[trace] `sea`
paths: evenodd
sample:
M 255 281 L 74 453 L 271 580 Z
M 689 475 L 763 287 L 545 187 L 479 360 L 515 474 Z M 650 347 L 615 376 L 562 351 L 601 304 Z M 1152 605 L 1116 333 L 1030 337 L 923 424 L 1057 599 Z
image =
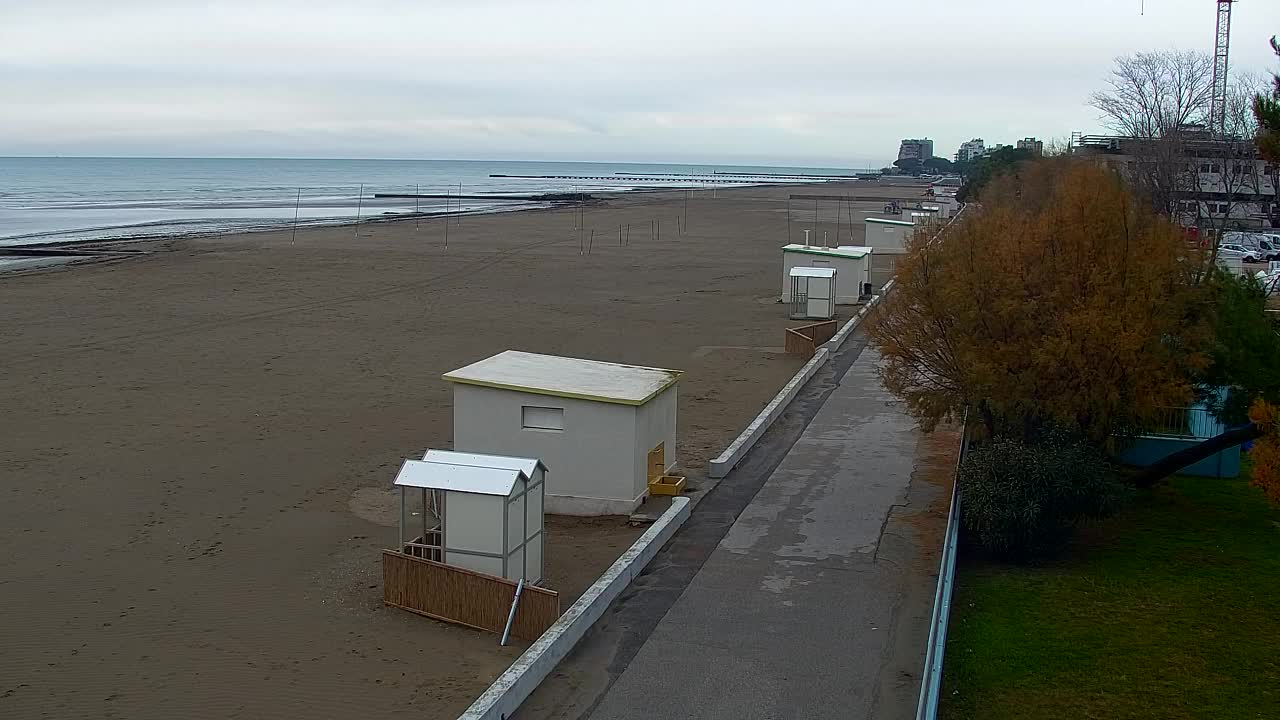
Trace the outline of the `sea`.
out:
M 863 170 L 833 168 L 509 161 L 379 160 L 339 159 L 0 157 L 0 246 L 37 245 L 111 239 L 166 237 L 277 229 L 294 226 L 340 223 L 414 213 L 511 211 L 546 205 L 538 200 L 509 198 L 553 193 L 649 190 L 657 188 L 709 188 L 757 183 L 810 182 L 847 177 Z M 447 198 L 412 197 L 424 195 L 451 195 Z

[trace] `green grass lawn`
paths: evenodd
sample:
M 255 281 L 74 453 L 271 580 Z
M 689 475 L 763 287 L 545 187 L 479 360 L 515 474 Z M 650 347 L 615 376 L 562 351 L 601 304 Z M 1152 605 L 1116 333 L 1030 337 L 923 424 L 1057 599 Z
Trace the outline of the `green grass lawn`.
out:
M 1080 718 L 1280 718 L 1280 512 L 1268 507 L 1261 493 L 1245 481 L 1179 477 L 1152 491 L 1140 493 L 1122 515 L 1081 531 L 1065 557 L 1039 567 L 1016 567 L 988 561 L 966 551 L 958 569 L 945 665 L 943 719 Z

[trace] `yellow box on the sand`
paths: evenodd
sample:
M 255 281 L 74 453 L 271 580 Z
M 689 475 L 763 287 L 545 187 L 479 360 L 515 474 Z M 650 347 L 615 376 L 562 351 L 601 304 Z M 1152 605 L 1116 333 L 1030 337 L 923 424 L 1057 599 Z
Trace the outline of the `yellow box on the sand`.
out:
M 686 476 L 670 475 L 662 475 L 655 478 L 648 483 L 649 490 L 651 495 L 665 495 L 676 496 L 681 495 L 685 487 L 686 481 Z

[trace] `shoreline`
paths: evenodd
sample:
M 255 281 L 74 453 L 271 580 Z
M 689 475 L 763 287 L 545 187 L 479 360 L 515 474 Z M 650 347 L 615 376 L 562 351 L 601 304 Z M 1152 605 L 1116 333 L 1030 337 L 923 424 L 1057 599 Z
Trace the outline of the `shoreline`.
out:
M 523 201 L 520 207 L 492 207 L 474 210 L 456 211 L 386 212 L 358 219 L 348 218 L 299 220 L 224 230 L 194 230 L 190 232 L 144 233 L 94 238 L 56 240 L 8 245 L 6 241 L 22 237 L 0 238 L 0 258 L 41 256 L 39 251 L 108 245 L 190 240 L 268 233 L 338 228 L 391 223 L 414 220 L 435 220 L 445 217 L 456 218 L 560 210 L 577 207 L 580 202 L 573 200 L 544 199 Z M 840 179 L 824 181 L 746 184 L 695 188 L 634 188 L 581 194 L 587 207 L 600 207 L 612 201 L 640 195 L 693 192 L 698 193 L 731 193 L 754 189 L 770 189 L 784 187 L 806 187 L 866 183 L 871 187 L 890 187 L 872 181 Z M 378 193 L 370 197 L 413 199 L 413 194 L 401 195 Z M 444 199 L 445 195 L 431 194 L 417 197 Z M 543 196 L 561 196 L 575 193 L 539 193 Z M 82 231 L 73 229 L 56 232 L 72 233 Z M 508 198 L 496 198 L 501 201 L 514 202 Z M 7 271 L 0 264 L 0 274 Z M 480 196 L 463 196 L 474 199 Z

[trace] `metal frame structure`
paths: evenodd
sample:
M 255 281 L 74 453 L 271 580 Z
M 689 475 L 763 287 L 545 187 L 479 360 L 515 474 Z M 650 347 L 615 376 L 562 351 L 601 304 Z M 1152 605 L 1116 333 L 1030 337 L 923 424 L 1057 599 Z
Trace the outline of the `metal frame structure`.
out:
M 1228 81 L 1231 11 L 1234 0 L 1217 0 L 1217 10 L 1216 35 L 1212 81 L 1212 100 L 1210 120 L 1210 129 L 1220 134 L 1225 133 L 1226 109 Z

